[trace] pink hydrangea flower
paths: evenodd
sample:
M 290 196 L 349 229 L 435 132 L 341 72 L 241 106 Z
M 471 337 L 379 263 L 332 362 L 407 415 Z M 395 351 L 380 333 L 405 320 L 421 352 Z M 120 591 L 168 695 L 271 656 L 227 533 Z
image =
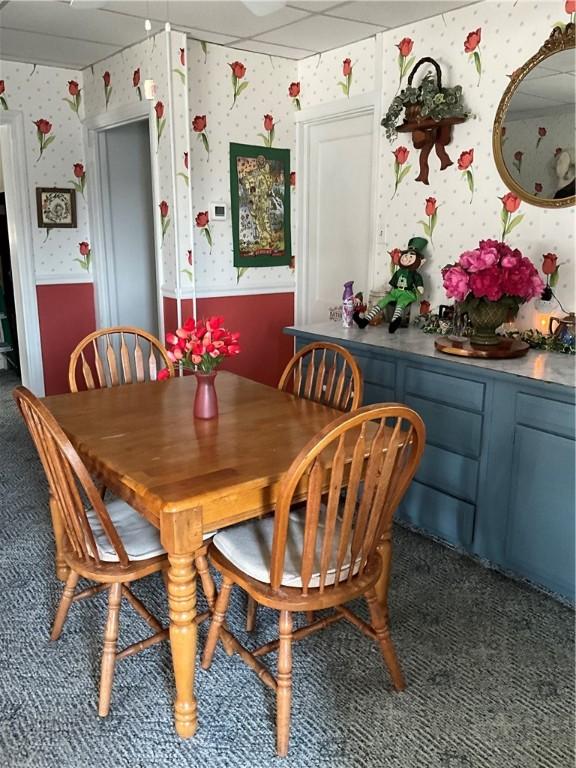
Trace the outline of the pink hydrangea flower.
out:
M 517 249 L 504 254 L 501 259 L 500 264 L 503 268 L 508 269 L 514 269 L 520 265 L 522 256 L 520 251 Z
M 458 265 L 452 265 L 442 271 L 444 288 L 448 297 L 456 299 L 458 301 L 463 301 L 466 297 L 469 291 L 469 275 Z
M 510 248 L 506 243 L 488 239 L 479 242 L 479 248 L 462 253 L 457 264 L 449 264 L 442 271 L 444 286 L 448 297 L 464 302 L 469 296 L 487 301 L 497 301 L 505 295 L 514 301 L 510 305 L 519 304 L 541 295 L 544 284 L 532 262 L 521 254 L 519 250 Z
M 534 266 L 528 258 L 522 257 L 519 261 L 518 266 L 513 270 L 503 270 L 502 286 L 505 293 L 511 296 L 516 296 L 525 301 L 540 295 L 544 287 L 544 284 Z
M 492 267 L 498 262 L 498 254 L 496 248 L 492 247 L 485 247 L 476 250 L 463 252 L 460 257 L 459 262 L 462 267 L 472 273 L 478 272 L 485 269 Z
M 500 299 L 505 292 L 502 285 L 502 271 L 497 267 L 493 266 L 470 275 L 470 287 L 474 296 L 478 298 L 484 297 L 491 301 L 496 301 Z

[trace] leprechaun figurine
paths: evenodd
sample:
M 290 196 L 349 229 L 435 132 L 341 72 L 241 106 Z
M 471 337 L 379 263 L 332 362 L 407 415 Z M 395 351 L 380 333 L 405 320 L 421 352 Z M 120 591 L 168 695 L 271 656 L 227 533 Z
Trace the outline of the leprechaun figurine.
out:
M 389 282 L 392 288 L 374 307 L 364 314 L 363 319 L 358 312 L 354 313 L 353 320 L 361 328 L 365 328 L 368 323 L 382 313 L 388 303 L 395 303 L 395 308 L 389 327 L 389 332 L 394 333 L 401 324 L 403 310 L 412 303 L 417 300 L 424 290 L 422 277 L 417 270 L 425 261 L 421 253 L 427 244 L 427 240 L 420 237 L 414 237 L 409 240 L 407 249 L 400 252 L 398 263 L 399 267 L 393 274 Z

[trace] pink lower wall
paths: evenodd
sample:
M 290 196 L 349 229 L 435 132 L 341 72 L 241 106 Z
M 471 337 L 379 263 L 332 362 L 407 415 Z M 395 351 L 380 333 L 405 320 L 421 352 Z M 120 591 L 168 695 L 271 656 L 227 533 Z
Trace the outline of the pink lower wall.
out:
M 222 368 L 271 386 L 276 386 L 286 364 L 293 354 L 293 338 L 282 333 L 283 327 L 294 324 L 294 293 L 287 293 L 203 298 L 197 299 L 198 317 L 203 318 L 213 315 L 220 315 L 224 317 L 225 325 L 229 330 L 241 332 L 240 341 L 242 350 L 240 355 L 223 363 Z M 177 320 L 175 299 L 164 298 L 165 329 L 170 332 L 175 329 Z M 192 314 L 192 300 L 182 300 L 182 315 L 184 319 Z
M 68 364 L 71 353 L 80 340 L 96 329 L 93 285 L 89 283 L 74 283 L 76 284 L 37 285 L 37 294 L 45 390 L 47 395 L 68 392 Z

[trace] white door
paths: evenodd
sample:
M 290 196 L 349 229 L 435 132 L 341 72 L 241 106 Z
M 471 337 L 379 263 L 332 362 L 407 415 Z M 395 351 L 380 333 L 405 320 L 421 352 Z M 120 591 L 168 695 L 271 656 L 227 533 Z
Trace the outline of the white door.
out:
M 105 263 L 106 279 L 98 283 L 108 292 L 109 324 L 134 326 L 146 330 L 156 336 L 160 335 L 157 276 L 154 237 L 154 219 L 148 120 L 140 120 L 102 131 L 99 136 L 103 197 L 104 236 L 106 244 Z
M 303 245 L 302 263 L 298 261 L 297 321 L 301 323 L 323 322 L 329 320 L 329 308 L 341 304 L 344 282 L 354 280 L 354 292 L 361 291 L 368 297 L 372 240 L 373 148 L 373 111 L 360 114 L 337 115 L 330 119 L 311 123 L 305 127 L 302 150 L 304 154 L 304 195 L 299 199 L 306 210 L 299 210 L 299 220 L 303 227 Z

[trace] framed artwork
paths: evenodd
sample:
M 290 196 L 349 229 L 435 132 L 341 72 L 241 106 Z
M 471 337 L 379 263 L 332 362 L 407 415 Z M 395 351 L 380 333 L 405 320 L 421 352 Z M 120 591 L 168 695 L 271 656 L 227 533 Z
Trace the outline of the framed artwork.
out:
M 76 228 L 77 224 L 76 215 L 76 191 L 72 188 L 36 188 L 36 196 L 38 223 L 38 227 L 43 228 Z
M 291 265 L 290 188 L 290 150 L 231 143 L 230 149 L 231 207 L 233 235 L 234 266 L 241 268 Z

